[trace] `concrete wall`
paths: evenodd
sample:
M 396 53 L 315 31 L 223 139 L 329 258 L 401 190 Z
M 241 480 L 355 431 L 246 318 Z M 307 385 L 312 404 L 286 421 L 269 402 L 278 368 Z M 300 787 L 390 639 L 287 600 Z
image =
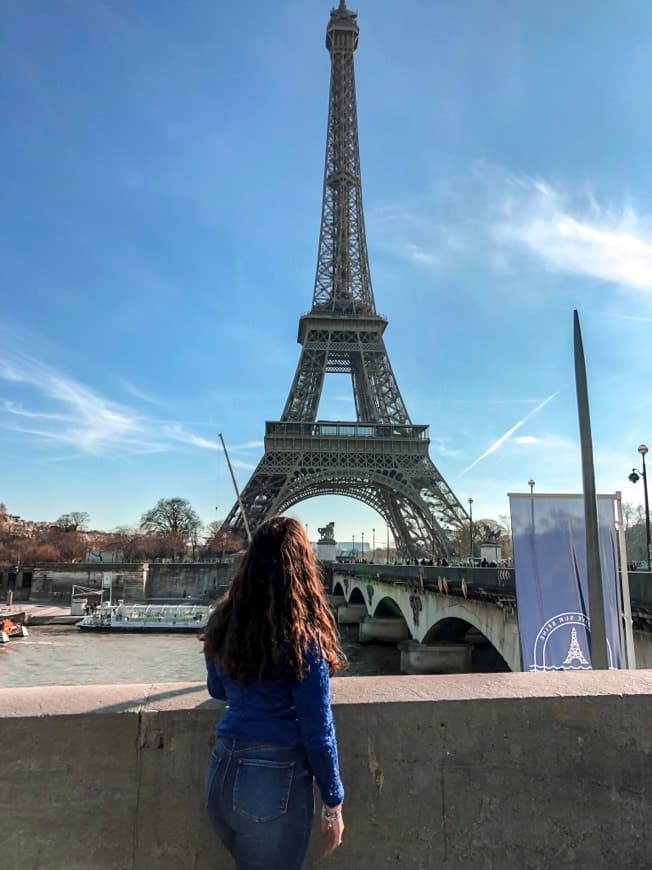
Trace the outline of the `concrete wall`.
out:
M 147 596 L 153 598 L 173 597 L 181 595 L 185 592 L 192 597 L 201 597 L 208 594 L 214 589 L 219 589 L 224 587 L 228 584 L 233 567 L 231 563 L 203 562 L 199 563 L 150 563 L 147 587 Z
M 534 674 L 468 675 L 453 677 L 353 677 L 334 680 L 333 692 L 343 777 L 347 790 L 344 845 L 328 863 L 328 868 L 424 870 L 428 868 L 488 870 L 577 870 L 584 867 L 635 870 L 650 866 L 649 822 L 652 806 L 652 671 Z M 0 808 L 3 866 L 74 870 L 225 870 L 232 865 L 206 823 L 201 785 L 220 705 L 207 700 L 203 685 L 172 684 L 159 686 L 66 687 L 0 690 Z M 318 858 L 319 838 L 313 834 L 307 870 L 325 866 Z
M 145 598 L 162 598 L 181 597 L 184 592 L 190 597 L 203 597 L 223 588 L 228 584 L 233 568 L 232 562 L 170 563 L 94 563 L 47 564 L 30 568 L 32 575 L 31 589 L 21 594 L 20 574 L 14 600 L 51 601 L 69 604 L 73 584 L 96 589 L 101 588 L 103 574 L 108 571 L 112 576 L 112 595 L 113 599 L 138 600 Z M 9 571 L 0 576 L 0 590 L 4 599 L 8 583 Z
M 634 635 L 636 662 L 637 668 L 646 669 L 652 668 L 652 632 L 648 631 L 634 631 Z
M 34 567 L 30 601 L 46 600 L 68 604 L 70 600 L 72 585 L 80 585 L 100 590 L 102 582 L 104 572 L 112 573 L 112 594 L 114 599 L 123 598 L 131 600 L 144 598 L 148 571 L 147 563 L 73 563 L 71 564 L 48 564 Z

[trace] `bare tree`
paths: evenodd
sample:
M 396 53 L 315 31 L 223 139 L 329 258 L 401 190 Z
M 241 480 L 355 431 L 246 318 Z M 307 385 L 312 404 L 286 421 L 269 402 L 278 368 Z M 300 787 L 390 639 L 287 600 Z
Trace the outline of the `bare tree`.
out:
M 84 534 L 74 530 L 66 530 L 54 524 L 38 541 L 38 542 L 56 550 L 58 554 L 57 561 L 68 562 L 81 561 L 87 553 L 87 543 Z M 38 543 L 33 538 L 31 543 Z
M 94 555 L 99 561 L 103 561 L 103 553 L 110 551 L 111 535 L 108 533 L 98 531 L 84 532 L 86 543 L 86 552 L 91 555 Z
M 637 561 L 642 561 L 646 559 L 646 551 L 647 547 L 645 527 L 645 517 L 643 505 L 626 502 L 623 505 L 623 514 L 625 530 L 625 539 L 628 558 Z
M 207 526 L 207 531 L 211 532 L 210 537 L 207 537 L 202 553 L 204 555 L 222 555 L 226 553 L 234 553 L 243 549 L 246 545 L 245 538 L 234 532 L 228 526 L 224 526 L 223 521 L 213 521 Z
M 473 555 L 479 555 L 481 543 L 490 543 L 500 546 L 503 559 L 512 555 L 511 531 L 505 517 L 500 517 L 498 521 L 491 519 L 479 519 L 473 521 Z M 453 551 L 465 557 L 469 552 L 471 537 L 470 523 L 467 519 L 451 536 L 450 540 Z
M 61 515 L 55 522 L 55 525 L 60 529 L 66 532 L 74 532 L 83 531 L 87 528 L 90 518 L 88 512 L 72 512 Z
M 178 497 L 176 498 L 160 499 L 154 507 L 142 515 L 140 525 L 141 530 L 165 536 L 170 536 L 169 541 L 175 548 L 172 553 L 173 562 L 178 552 L 183 553 L 185 546 L 198 532 L 201 527 L 201 520 L 188 501 Z
M 204 540 L 207 544 L 219 531 L 223 523 L 223 520 L 215 520 L 208 523 L 204 528 Z

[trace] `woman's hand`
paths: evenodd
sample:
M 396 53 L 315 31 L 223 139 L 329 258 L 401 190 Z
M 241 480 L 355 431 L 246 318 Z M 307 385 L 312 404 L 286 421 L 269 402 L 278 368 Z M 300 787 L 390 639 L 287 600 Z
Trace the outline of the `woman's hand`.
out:
M 325 806 L 322 811 L 321 824 L 321 834 L 327 843 L 321 857 L 326 857 L 333 853 L 341 844 L 344 828 L 344 823 L 342 815 L 342 805 L 330 808 Z M 338 817 L 332 819 L 324 818 L 324 813 L 336 815 L 339 813 Z

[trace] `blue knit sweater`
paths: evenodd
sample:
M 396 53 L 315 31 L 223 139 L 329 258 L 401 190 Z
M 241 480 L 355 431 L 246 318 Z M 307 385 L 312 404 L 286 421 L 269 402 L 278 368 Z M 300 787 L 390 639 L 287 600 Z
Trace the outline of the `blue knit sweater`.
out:
M 302 744 L 306 752 L 308 762 L 317 782 L 324 804 L 330 807 L 338 805 L 344 799 L 344 791 L 339 772 L 337 747 L 330 701 L 330 682 L 326 661 L 311 652 L 304 661 L 304 678 L 301 682 L 290 676 L 276 679 L 269 678 L 242 684 L 228 677 L 214 660 L 207 658 L 207 686 L 211 697 L 227 701 L 228 706 L 217 728 L 217 737 L 260 740 L 265 742 L 286 745 Z

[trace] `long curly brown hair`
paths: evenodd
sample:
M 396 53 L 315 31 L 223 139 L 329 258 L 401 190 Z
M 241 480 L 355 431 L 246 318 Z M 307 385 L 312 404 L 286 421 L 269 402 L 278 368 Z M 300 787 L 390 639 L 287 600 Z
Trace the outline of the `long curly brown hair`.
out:
M 334 618 L 326 599 L 311 545 L 302 524 L 292 518 L 276 516 L 263 523 L 257 530 L 225 596 L 220 600 L 204 634 L 204 653 L 217 660 L 227 675 L 241 682 L 265 676 L 278 677 L 288 672 L 300 681 L 304 675 L 304 659 L 310 647 L 316 648 L 327 664 L 331 675 L 346 666 L 346 658 L 341 648 Z

